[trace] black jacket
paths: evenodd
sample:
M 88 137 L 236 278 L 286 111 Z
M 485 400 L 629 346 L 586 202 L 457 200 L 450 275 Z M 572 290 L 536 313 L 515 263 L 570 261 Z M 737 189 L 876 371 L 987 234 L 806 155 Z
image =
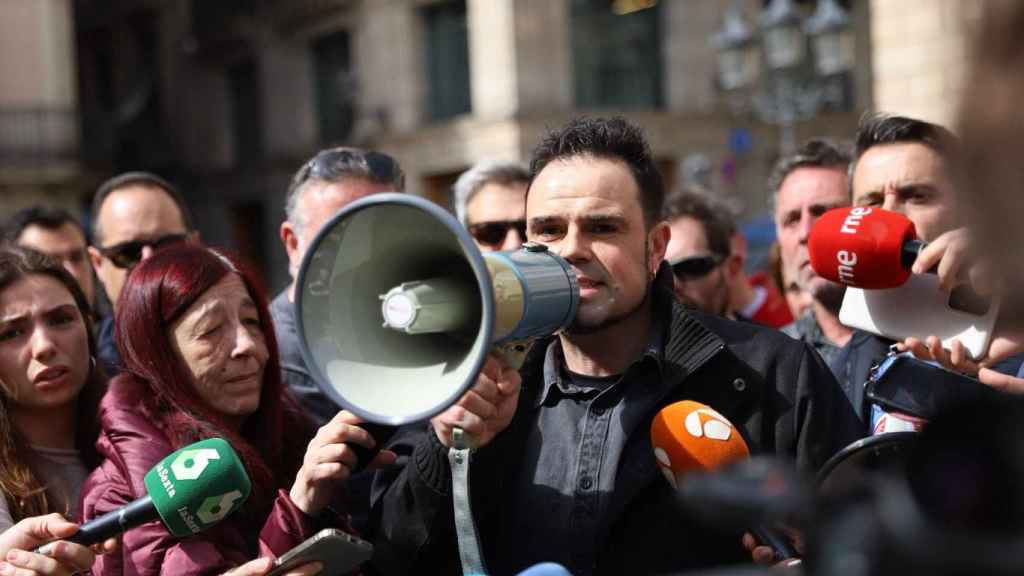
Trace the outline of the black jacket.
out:
M 801 468 L 815 470 L 831 455 L 861 436 L 858 420 L 827 366 L 809 347 L 771 329 L 685 310 L 672 297 L 660 296 L 666 328 L 662 367 L 666 393 L 658 407 L 683 399 L 697 400 L 714 408 L 740 428 L 753 452 L 774 452 L 793 457 Z M 739 535 L 714 532 L 678 510 L 673 492 L 655 465 L 649 434 L 652 413 L 633 425 L 621 458 L 609 517 L 595 571 L 599 574 L 655 574 L 749 560 L 740 547 Z M 370 571 L 383 574 L 461 574 L 452 514 L 451 479 L 445 450 L 431 430 L 420 427 L 397 435 L 389 447 L 407 458 L 406 465 L 379 473 L 374 489 L 373 511 L 375 555 Z M 521 454 L 534 423 L 532 403 L 541 386 L 546 342 L 537 343 L 521 370 L 523 382 L 517 413 L 509 427 L 485 447 L 475 453 L 472 466 L 472 503 L 485 561 L 493 575 L 514 574 L 515 538 L 502 524 L 503 512 L 516 504 L 502 494 L 506 483 L 521 466 Z M 537 518 L 538 523 L 560 521 L 556 518 Z

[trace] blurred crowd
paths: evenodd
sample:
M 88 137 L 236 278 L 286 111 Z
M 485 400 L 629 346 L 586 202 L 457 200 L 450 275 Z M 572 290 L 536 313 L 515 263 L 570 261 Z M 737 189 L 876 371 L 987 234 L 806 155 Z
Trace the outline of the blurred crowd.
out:
M 1023 165 L 1018 158 L 1024 127 L 1024 83 L 1017 73 L 1023 55 L 1024 5 L 1012 2 L 987 3 L 956 127 L 883 112 L 866 112 L 848 141 L 808 140 L 777 162 L 767 182 L 777 239 L 766 270 L 749 271 L 747 246 L 731 207 L 712 191 L 688 185 L 667 191 L 641 129 L 618 117 L 576 118 L 537 141 L 528 166 L 496 159 L 473 166 L 454 182 L 451 210 L 481 252 L 517 250 L 526 242 L 541 243 L 566 260 L 578 277 L 580 303 L 576 319 L 560 333 L 536 342 L 519 371 L 489 357 L 473 386 L 446 410 L 379 443 L 357 416 L 333 403 L 305 361 L 296 315 L 296 283 L 307 250 L 332 217 L 357 200 L 386 192 L 407 192 L 400 162 L 381 152 L 350 147 L 325 148 L 298 168 L 287 190 L 280 235 L 294 282 L 277 295 L 268 294 L 250 266 L 228 251 L 204 243 L 180 191 L 159 175 L 141 171 L 115 175 L 96 189 L 87 228 L 63 209 L 41 205 L 19 211 L 4 224 L 0 273 L 0 574 L 265 574 L 279 557 L 324 528 L 337 528 L 373 543 L 375 555 L 359 569 L 366 574 L 459 574 L 464 564 L 448 459 L 456 428 L 474 436 L 472 504 L 483 557 L 493 574 L 515 574 L 541 562 L 558 562 L 573 574 L 666 574 L 744 563 L 776 564 L 782 559 L 771 548 L 743 533 L 708 526 L 675 506 L 676 495 L 658 472 L 647 431 L 656 410 L 681 398 L 703 401 L 740 429 L 753 452 L 775 454 L 811 474 L 845 447 L 878 431 L 864 387 L 881 361 L 900 351 L 1008 394 L 1024 391 L 1024 267 L 1020 265 Z M 890 338 L 840 320 L 847 285 L 823 277 L 811 263 L 809 240 L 816 221 L 830 210 L 850 207 L 881 209 L 907 217 L 924 246 L 913 263 L 913 274 L 933 274 L 944 292 L 965 285 L 1001 304 L 984 353 L 971 355 L 962 343 L 925 332 Z M 147 495 L 147 474 L 168 454 L 211 436 L 226 439 L 252 482 L 252 493 L 239 510 L 200 534 L 180 538 L 155 521 L 87 545 L 67 541 L 82 525 Z M 290 573 L 317 573 L 315 561 Z M 370 450 L 359 462 L 356 447 Z

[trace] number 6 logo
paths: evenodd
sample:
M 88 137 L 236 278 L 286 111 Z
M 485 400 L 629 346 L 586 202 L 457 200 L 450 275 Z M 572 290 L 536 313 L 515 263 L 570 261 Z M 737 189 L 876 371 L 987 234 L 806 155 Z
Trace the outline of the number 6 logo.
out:
M 216 496 L 205 499 L 195 514 L 205 525 L 210 525 L 220 521 L 231 511 L 236 501 L 242 498 L 242 493 L 236 490 L 220 496 Z
M 220 455 L 216 450 L 209 448 L 186 450 L 181 452 L 175 459 L 170 467 L 176 479 L 181 480 L 194 480 L 200 477 L 209 464 L 210 460 L 216 460 L 220 459 Z

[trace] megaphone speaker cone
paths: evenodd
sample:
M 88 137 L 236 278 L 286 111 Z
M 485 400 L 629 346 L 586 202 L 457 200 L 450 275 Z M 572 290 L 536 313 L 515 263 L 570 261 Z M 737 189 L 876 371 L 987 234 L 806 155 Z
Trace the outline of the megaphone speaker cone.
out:
M 305 361 L 329 397 L 358 415 L 372 421 L 396 425 L 427 418 L 457 400 L 472 381 L 484 361 L 493 324 L 490 279 L 482 259 L 468 235 L 452 217 L 425 199 L 397 194 L 377 194 L 352 203 L 327 223 L 310 245 L 300 270 L 296 292 L 297 320 Z M 441 278 L 444 285 L 459 296 L 458 315 L 443 317 L 455 307 L 431 297 L 437 295 L 425 280 Z M 445 328 L 461 325 L 461 331 L 417 331 L 415 327 L 430 324 L 431 317 Z M 397 330 L 386 323 L 388 317 L 412 330 Z M 389 303 L 392 314 L 382 313 Z
M 297 278 L 296 303 L 300 346 L 310 370 L 330 399 L 371 422 L 398 425 L 428 418 L 453 404 L 474 382 L 489 349 L 495 344 L 518 343 L 556 332 L 574 319 L 580 293 L 570 265 L 541 245 L 528 245 L 524 250 L 481 254 L 464 228 L 447 211 L 419 197 L 397 194 L 378 194 L 352 203 L 325 224 L 308 249 Z

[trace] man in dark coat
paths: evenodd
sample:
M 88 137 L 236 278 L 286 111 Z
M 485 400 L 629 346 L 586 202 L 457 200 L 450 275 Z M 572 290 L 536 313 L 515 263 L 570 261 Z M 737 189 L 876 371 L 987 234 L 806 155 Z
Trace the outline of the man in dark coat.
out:
M 657 468 L 650 440 L 650 422 L 659 409 L 677 400 L 690 399 L 708 404 L 737 426 L 754 452 L 777 452 L 812 470 L 858 435 L 857 419 L 827 367 L 809 347 L 770 329 L 684 310 L 672 296 L 670 271 L 662 262 L 671 231 L 659 217 L 664 186 L 641 132 L 621 119 L 579 119 L 545 138 L 534 153 L 527 202 L 528 237 L 566 258 L 579 278 L 581 301 L 575 322 L 555 337 L 536 343 L 519 373 L 489 360 L 473 388 L 423 430 L 401 435 L 388 446 L 406 457 L 406 465 L 380 473 L 376 481 L 372 514 L 376 552 L 372 570 L 385 574 L 460 574 L 447 450 L 456 426 L 473 436 L 479 445 L 470 463 L 473 512 L 488 573 L 510 575 L 541 561 L 561 562 L 575 574 L 652 574 L 745 561 L 739 534 L 716 531 L 676 508 L 673 490 Z

